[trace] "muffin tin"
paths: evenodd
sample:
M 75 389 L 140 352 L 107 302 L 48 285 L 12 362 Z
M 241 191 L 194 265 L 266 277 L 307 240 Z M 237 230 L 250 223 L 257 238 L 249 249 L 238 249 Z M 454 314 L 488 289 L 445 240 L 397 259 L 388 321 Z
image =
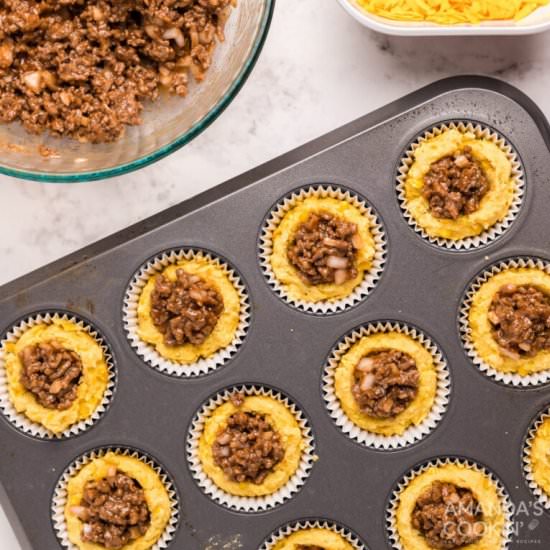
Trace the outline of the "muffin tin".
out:
M 87 318 L 110 344 L 117 370 L 117 386 L 110 406 L 101 420 L 83 434 L 59 441 L 40 440 L 20 432 L 3 417 L 0 422 L 0 498 L 24 549 L 47 550 L 60 548 L 52 523 L 51 505 L 56 484 L 67 466 L 84 453 L 106 446 L 130 448 L 151 456 L 173 479 L 179 499 L 181 517 L 170 548 L 192 550 L 257 549 L 282 525 L 302 520 L 330 520 L 350 528 L 372 550 L 391 548 L 384 519 L 394 486 L 414 466 L 440 456 L 463 457 L 485 466 L 502 481 L 518 509 L 510 548 L 546 548 L 550 539 L 550 516 L 538 513 L 522 469 L 522 444 L 533 417 L 550 403 L 550 389 L 546 386 L 530 389 L 507 387 L 484 376 L 472 363 L 461 344 L 458 309 L 468 283 L 494 261 L 517 256 L 549 257 L 550 126 L 535 104 L 515 88 L 486 78 L 462 77 L 436 83 L 237 178 L 0 288 L 0 328 L 4 332 L 19 320 L 37 312 L 64 311 Z M 470 251 L 453 251 L 435 246 L 422 239 L 408 225 L 401 212 L 396 191 L 397 170 L 404 151 L 421 132 L 444 121 L 475 121 L 494 128 L 514 144 L 525 170 L 526 191 L 523 206 L 509 231 L 490 244 Z M 262 225 L 272 206 L 288 193 L 301 186 L 320 183 L 341 186 L 363 195 L 379 214 L 386 232 L 388 253 L 382 276 L 365 300 L 335 315 L 313 315 L 293 308 L 278 297 L 266 281 L 260 265 L 258 242 Z M 225 365 L 210 374 L 193 378 L 170 377 L 150 367 L 134 352 L 123 326 L 123 297 L 134 273 L 151 257 L 178 246 L 205 249 L 228 259 L 245 282 L 251 307 L 250 327 L 241 348 Z M 346 437 L 332 420 L 322 397 L 322 373 L 335 344 L 353 328 L 379 320 L 411 324 L 430 335 L 448 360 L 451 377 L 450 405 L 434 431 L 414 445 L 394 451 L 369 449 Z M 196 413 L 215 393 L 239 384 L 272 387 L 289 396 L 310 420 L 318 458 L 301 490 L 279 507 L 253 514 L 229 510 L 205 495 L 194 480 L 186 456 L 187 433 Z

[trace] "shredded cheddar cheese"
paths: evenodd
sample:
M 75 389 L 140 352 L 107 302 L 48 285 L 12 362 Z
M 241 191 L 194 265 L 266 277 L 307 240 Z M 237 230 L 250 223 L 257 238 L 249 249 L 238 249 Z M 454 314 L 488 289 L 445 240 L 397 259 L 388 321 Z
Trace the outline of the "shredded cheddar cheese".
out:
M 368 11 L 378 16 L 394 20 L 403 21 L 431 22 L 444 25 L 463 24 L 473 24 L 491 20 L 519 20 L 527 16 L 540 7 L 549 4 L 550 0 L 357 0 L 358 4 Z

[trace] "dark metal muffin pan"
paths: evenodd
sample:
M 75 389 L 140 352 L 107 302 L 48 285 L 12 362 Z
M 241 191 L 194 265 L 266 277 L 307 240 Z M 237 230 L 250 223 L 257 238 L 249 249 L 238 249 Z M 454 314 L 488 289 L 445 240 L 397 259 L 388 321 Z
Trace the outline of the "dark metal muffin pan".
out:
M 0 419 L 0 498 L 25 549 L 53 550 L 59 547 L 50 518 L 51 495 L 62 471 L 80 454 L 100 446 L 130 446 L 150 454 L 170 473 L 181 498 L 181 523 L 170 548 L 181 550 L 255 549 L 280 524 L 303 518 L 331 518 L 353 529 L 372 550 L 389 549 L 384 521 L 386 504 L 394 483 L 414 465 L 439 455 L 463 456 L 486 465 L 503 481 L 519 511 L 511 549 L 550 547 L 550 515 L 539 516 L 522 471 L 522 441 L 534 415 L 550 403 L 550 388 L 514 389 L 492 382 L 469 363 L 460 340 L 456 317 L 463 291 L 472 278 L 494 260 L 520 255 L 550 257 L 550 125 L 535 104 L 519 91 L 503 83 L 479 77 L 461 77 L 436 83 L 224 184 L 0 288 L 0 330 L 33 312 L 60 308 L 86 317 L 98 328 L 110 343 L 118 369 L 118 385 L 112 404 L 102 420 L 84 434 L 64 441 L 40 441 L 20 433 L 4 419 Z M 525 166 L 527 190 L 523 209 L 509 232 L 489 246 L 466 253 L 435 248 L 414 233 L 403 218 L 395 192 L 395 176 L 401 153 L 422 130 L 445 120 L 472 119 L 497 129 L 515 146 Z M 346 312 L 324 317 L 305 314 L 284 304 L 267 285 L 258 262 L 258 234 L 267 211 L 279 198 L 298 186 L 316 183 L 341 184 L 365 196 L 381 216 L 388 238 L 388 258 L 382 278 L 366 300 Z M 143 262 L 161 250 L 180 246 L 196 246 L 222 254 L 241 272 L 250 292 L 253 319 L 244 345 L 227 365 L 206 377 L 182 380 L 163 375 L 143 363 L 130 347 L 122 326 L 122 299 L 131 276 Z M 364 322 L 390 319 L 407 322 L 426 330 L 442 348 L 449 361 L 452 378 L 451 404 L 436 431 L 415 446 L 390 453 L 366 449 L 343 435 L 329 417 L 322 398 L 320 379 L 326 357 L 342 335 Z M 246 382 L 276 386 L 293 398 L 311 420 L 319 459 L 302 490 L 290 501 L 271 511 L 253 515 L 230 511 L 212 502 L 195 484 L 187 467 L 185 447 L 188 424 L 204 400 L 223 387 Z

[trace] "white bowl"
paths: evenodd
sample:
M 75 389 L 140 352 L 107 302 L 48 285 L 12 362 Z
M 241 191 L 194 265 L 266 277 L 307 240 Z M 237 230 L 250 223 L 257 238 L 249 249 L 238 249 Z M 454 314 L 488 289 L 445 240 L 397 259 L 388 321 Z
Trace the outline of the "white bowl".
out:
M 441 25 L 425 22 L 404 22 L 394 21 L 371 14 L 362 9 L 356 0 L 338 0 L 346 11 L 365 26 L 380 33 L 402 36 L 448 36 L 517 35 L 536 34 L 550 29 L 550 5 L 539 8 L 529 16 L 519 21 L 495 21 L 485 22 L 475 25 Z

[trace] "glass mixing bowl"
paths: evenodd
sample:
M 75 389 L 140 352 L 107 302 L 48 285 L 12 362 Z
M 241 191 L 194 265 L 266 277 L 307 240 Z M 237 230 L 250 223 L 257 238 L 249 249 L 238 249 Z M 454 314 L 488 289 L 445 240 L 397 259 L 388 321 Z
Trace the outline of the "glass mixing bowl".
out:
M 49 182 L 78 182 L 94 180 L 124 174 L 155 162 L 186 144 L 199 134 L 220 115 L 237 94 L 249 75 L 260 53 L 270 25 L 275 0 L 238 0 L 237 5 L 227 23 L 225 31 L 226 41 L 217 45 L 212 65 L 203 83 L 191 85 L 187 97 L 168 96 L 147 104 L 143 113 L 143 122 L 140 126 L 128 127 L 124 136 L 117 142 L 105 144 L 80 143 L 67 138 L 59 139 L 44 134 L 38 136 L 27 133 L 19 124 L 0 124 L 0 173 L 20 178 Z

